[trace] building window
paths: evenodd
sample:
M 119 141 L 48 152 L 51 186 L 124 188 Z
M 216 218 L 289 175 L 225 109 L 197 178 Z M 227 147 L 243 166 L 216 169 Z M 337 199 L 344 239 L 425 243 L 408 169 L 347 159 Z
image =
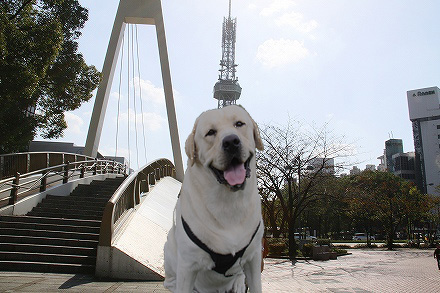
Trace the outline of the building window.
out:
M 440 129 L 440 125 L 437 125 L 437 129 Z

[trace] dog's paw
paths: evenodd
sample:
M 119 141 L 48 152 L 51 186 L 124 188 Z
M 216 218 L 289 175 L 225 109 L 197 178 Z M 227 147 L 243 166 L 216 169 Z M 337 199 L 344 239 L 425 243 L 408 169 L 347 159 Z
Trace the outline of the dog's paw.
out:
M 231 291 L 228 292 L 231 293 L 245 293 L 246 291 L 245 277 L 242 273 L 242 275 L 239 275 L 235 280 L 233 284 L 233 287 Z

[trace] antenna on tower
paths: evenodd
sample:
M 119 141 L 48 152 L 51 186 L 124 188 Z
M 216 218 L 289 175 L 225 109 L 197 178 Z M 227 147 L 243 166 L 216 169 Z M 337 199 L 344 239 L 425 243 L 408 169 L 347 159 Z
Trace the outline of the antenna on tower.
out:
M 214 98 L 218 100 L 218 109 L 229 105 L 236 104 L 236 101 L 240 96 L 242 90 L 235 75 L 237 64 L 235 64 L 235 52 L 236 30 L 236 18 L 232 19 L 231 16 L 231 0 L 229 0 L 229 14 L 228 18 L 225 17 L 223 21 L 222 38 L 222 58 L 220 61 L 219 78 L 215 85 L 213 90 L 214 94 Z

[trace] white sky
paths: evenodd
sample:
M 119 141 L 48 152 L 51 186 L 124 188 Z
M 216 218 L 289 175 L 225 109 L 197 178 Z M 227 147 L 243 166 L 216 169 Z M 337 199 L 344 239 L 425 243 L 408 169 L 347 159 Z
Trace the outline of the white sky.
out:
M 362 170 L 368 164 L 378 165 L 377 157 L 382 154 L 385 140 L 391 137 L 404 139 L 404 151 L 413 151 L 412 131 L 407 108 L 406 91 L 425 87 L 440 86 L 440 2 L 436 0 L 421 0 L 417 1 L 395 0 L 380 1 L 376 0 L 232 0 L 232 16 L 237 18 L 237 35 L 236 50 L 237 76 L 243 91 L 238 103 L 242 104 L 259 124 L 274 123 L 285 124 L 289 117 L 311 124 L 322 125 L 327 122 L 335 134 L 346 136 L 346 143 L 352 143 L 357 155 L 353 159 Z M 212 89 L 218 77 L 219 62 L 221 58 L 221 32 L 223 17 L 228 15 L 228 0 L 163 0 L 162 4 L 183 158 L 186 165 L 186 157 L 183 146 L 197 116 L 203 111 L 217 107 L 217 101 L 212 98 Z M 147 151 L 145 158 L 141 126 L 138 119 L 138 159 L 136 155 L 134 129 L 130 131 L 132 168 L 161 157 L 172 158 L 155 34 L 154 26 L 138 26 L 141 60 L 141 79 Z M 89 19 L 79 40 L 80 48 L 88 64 L 102 68 L 119 0 L 80 0 L 81 5 L 89 9 Z M 118 64 L 105 120 L 99 150 L 103 155 L 115 155 L 115 150 L 119 70 Z M 94 102 L 94 98 L 77 110 L 65 114 L 69 126 L 61 140 L 84 146 Z M 118 154 L 128 157 L 127 128 L 127 102 L 121 101 L 119 130 Z M 121 97 L 127 97 L 127 70 L 123 70 Z M 131 110 L 131 120 L 134 121 L 135 110 Z M 137 113 L 140 118 L 139 100 Z

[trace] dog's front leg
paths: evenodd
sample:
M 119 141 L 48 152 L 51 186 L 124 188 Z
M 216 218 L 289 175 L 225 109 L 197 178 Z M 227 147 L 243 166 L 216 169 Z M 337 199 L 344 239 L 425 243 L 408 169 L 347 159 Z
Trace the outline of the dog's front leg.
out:
M 245 273 L 247 285 L 248 285 L 251 293 L 261 293 L 262 291 L 261 278 L 261 253 L 256 253 L 253 258 L 244 264 L 243 268 Z
M 195 280 L 197 275 L 197 271 L 194 270 L 193 266 L 183 265 L 184 263 L 180 256 L 179 255 L 179 259 L 177 269 L 177 285 L 177 289 L 176 293 L 192 293 L 194 289 Z

